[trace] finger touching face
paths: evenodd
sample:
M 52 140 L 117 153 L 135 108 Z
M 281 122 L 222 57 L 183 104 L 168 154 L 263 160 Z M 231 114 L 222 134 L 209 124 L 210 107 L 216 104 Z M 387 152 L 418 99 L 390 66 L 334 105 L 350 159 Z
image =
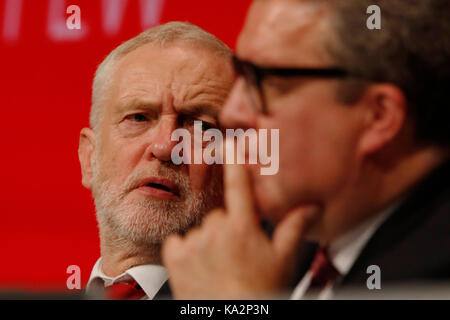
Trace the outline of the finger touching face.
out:
M 228 214 L 237 220 L 244 221 L 250 223 L 255 223 L 258 219 L 255 213 L 253 196 L 247 171 L 243 165 L 228 164 L 224 166 L 225 203 Z

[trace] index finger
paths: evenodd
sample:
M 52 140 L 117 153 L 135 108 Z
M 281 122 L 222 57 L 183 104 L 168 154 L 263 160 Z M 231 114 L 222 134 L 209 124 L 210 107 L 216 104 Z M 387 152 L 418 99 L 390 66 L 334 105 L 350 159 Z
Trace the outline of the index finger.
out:
M 243 165 L 231 164 L 226 164 L 224 167 L 224 183 L 225 205 L 229 215 L 240 220 L 244 219 L 248 222 L 254 223 L 257 219 L 254 209 L 253 199 L 252 194 L 249 176 L 247 171 Z

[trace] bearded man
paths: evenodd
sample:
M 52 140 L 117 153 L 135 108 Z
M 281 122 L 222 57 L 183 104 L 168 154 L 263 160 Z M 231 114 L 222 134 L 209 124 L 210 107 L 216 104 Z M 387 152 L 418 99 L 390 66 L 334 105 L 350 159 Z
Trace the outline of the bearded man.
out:
M 176 165 L 172 162 L 171 151 L 178 142 L 171 139 L 173 130 L 181 128 L 193 131 L 195 121 L 201 120 L 203 129 L 217 126 L 217 115 L 223 104 L 232 85 L 234 75 L 230 60 L 232 54 L 229 48 L 216 37 L 189 23 L 171 22 L 148 30 L 121 45 L 109 54 L 99 67 L 95 75 L 89 128 L 83 128 L 80 135 L 79 156 L 81 166 L 83 186 L 92 191 L 95 203 L 100 235 L 101 257 L 94 266 L 87 288 L 87 292 L 100 292 L 110 299 L 154 299 L 157 293 L 168 293 L 167 276 L 161 263 L 160 252 L 161 243 L 170 233 L 182 234 L 200 222 L 203 215 L 213 208 L 222 204 L 222 188 L 221 167 L 217 165 L 195 164 Z

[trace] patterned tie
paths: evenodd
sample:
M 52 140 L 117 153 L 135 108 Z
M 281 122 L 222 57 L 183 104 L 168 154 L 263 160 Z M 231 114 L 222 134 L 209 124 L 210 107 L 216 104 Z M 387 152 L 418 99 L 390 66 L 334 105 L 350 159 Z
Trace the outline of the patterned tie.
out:
M 132 282 L 125 282 L 112 284 L 111 286 L 105 287 L 105 295 L 108 300 L 138 300 L 142 298 L 146 295 L 144 291 L 134 279 Z
M 308 290 L 312 289 L 317 292 L 323 289 L 326 285 L 335 281 L 339 275 L 339 273 L 332 264 L 329 259 L 326 252 L 326 248 L 319 247 L 317 251 L 314 259 L 310 269 L 312 273 L 312 278 L 310 286 Z

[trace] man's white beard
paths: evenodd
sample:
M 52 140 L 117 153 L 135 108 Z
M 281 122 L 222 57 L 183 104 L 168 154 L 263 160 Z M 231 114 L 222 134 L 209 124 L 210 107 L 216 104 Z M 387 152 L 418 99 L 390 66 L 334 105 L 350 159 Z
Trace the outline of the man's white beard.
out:
M 95 159 L 93 169 L 93 193 L 96 209 L 96 213 L 101 237 L 103 232 L 108 240 L 115 242 L 108 244 L 119 246 L 123 245 L 150 246 L 161 244 L 168 235 L 174 233 L 183 233 L 193 226 L 199 224 L 204 214 L 222 203 L 223 190 L 220 178 L 217 174 L 206 184 L 206 188 L 198 194 L 194 195 L 190 186 L 189 178 L 180 172 L 162 164 L 157 172 L 133 172 L 126 180 L 122 186 L 114 185 L 108 178 L 103 178 L 99 166 L 99 161 Z M 175 182 L 179 189 L 180 200 L 161 200 L 145 197 L 131 199 L 129 196 L 139 180 L 149 176 L 158 176 L 167 178 Z

